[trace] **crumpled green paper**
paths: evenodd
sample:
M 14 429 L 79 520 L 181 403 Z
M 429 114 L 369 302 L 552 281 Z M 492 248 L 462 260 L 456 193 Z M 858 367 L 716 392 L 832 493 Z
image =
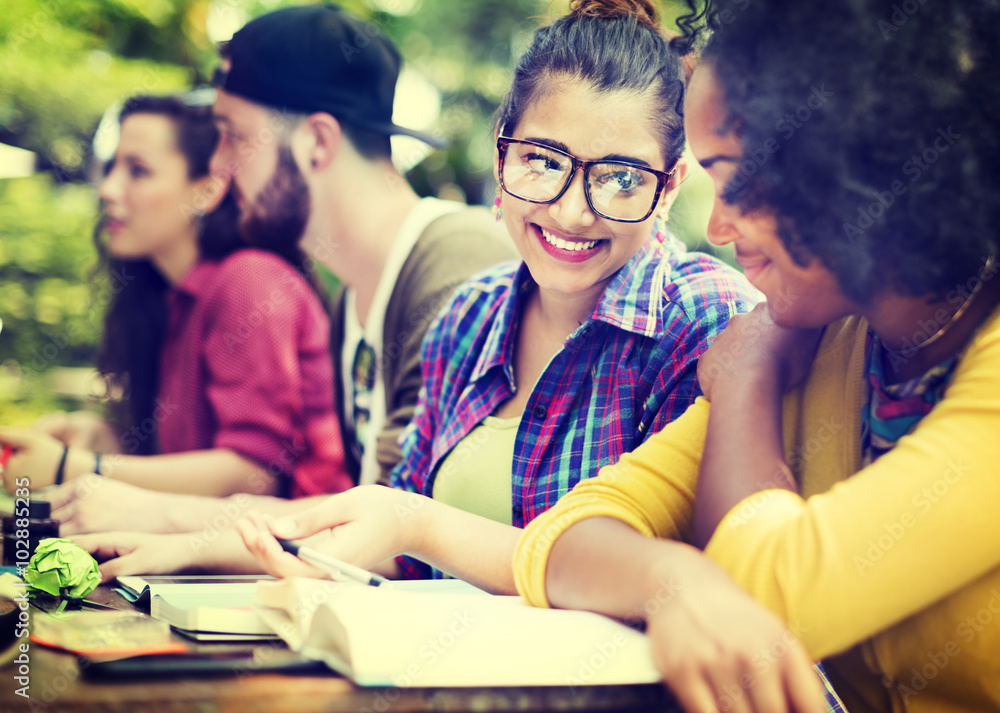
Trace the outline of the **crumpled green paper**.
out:
M 92 592 L 101 582 L 97 561 L 85 550 L 68 540 L 57 538 L 48 538 L 40 541 L 23 576 L 25 582 L 34 590 L 42 591 L 55 596 L 64 596 L 74 598 L 81 598 Z

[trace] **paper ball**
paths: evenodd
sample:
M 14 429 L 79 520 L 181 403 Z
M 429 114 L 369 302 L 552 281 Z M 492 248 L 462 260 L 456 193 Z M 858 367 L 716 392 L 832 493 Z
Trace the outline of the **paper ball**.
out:
M 32 589 L 42 591 L 55 596 L 65 596 L 75 598 L 82 598 L 93 591 L 101 582 L 97 561 L 85 550 L 68 540 L 57 538 L 49 538 L 41 540 L 29 562 L 23 578 Z

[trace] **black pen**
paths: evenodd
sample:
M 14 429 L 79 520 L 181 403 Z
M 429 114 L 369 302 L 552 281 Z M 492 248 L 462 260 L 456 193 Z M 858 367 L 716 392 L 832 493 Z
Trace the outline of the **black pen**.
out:
M 285 551 L 297 556 L 304 561 L 326 571 L 336 578 L 345 578 L 365 585 L 379 586 L 387 582 L 386 578 L 332 557 L 300 543 L 294 540 L 275 538 Z

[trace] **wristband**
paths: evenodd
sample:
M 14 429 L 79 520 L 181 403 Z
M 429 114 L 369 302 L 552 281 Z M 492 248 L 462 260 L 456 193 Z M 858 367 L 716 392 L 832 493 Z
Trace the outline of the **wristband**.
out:
M 101 471 L 101 464 L 102 454 L 95 452 L 95 464 L 94 471 L 98 476 L 103 475 Z
M 65 446 L 55 476 L 55 485 L 63 484 L 65 472 L 65 466 L 69 449 L 69 445 Z

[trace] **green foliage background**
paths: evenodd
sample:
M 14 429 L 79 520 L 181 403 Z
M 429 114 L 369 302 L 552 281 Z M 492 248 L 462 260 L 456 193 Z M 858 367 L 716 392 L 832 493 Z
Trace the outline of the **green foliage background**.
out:
M 0 179 L 0 365 L 0 423 L 23 423 L 58 406 L 76 406 L 53 395 L 49 369 L 90 364 L 99 332 L 108 286 L 95 270 L 97 259 L 92 236 L 98 206 L 94 181 L 98 171 L 89 148 L 100 117 L 112 103 L 140 93 L 167 93 L 206 83 L 216 64 L 216 52 L 206 30 L 210 16 L 238 24 L 267 10 L 293 3 L 257 0 L 5 0 L 0 20 L 0 142 L 31 150 L 38 155 L 38 173 L 28 178 Z M 421 195 L 458 192 L 471 203 L 490 203 L 492 146 L 490 117 L 509 83 L 511 62 L 546 16 L 564 12 L 565 0 L 344 0 L 341 5 L 381 27 L 401 48 L 405 58 L 443 93 L 443 109 L 438 128 L 453 142 L 412 170 L 409 177 Z M 672 215 L 673 229 L 690 245 L 701 249 L 710 191 L 702 174 L 687 181 Z M 678 12 L 671 3 L 664 3 L 667 17 Z

